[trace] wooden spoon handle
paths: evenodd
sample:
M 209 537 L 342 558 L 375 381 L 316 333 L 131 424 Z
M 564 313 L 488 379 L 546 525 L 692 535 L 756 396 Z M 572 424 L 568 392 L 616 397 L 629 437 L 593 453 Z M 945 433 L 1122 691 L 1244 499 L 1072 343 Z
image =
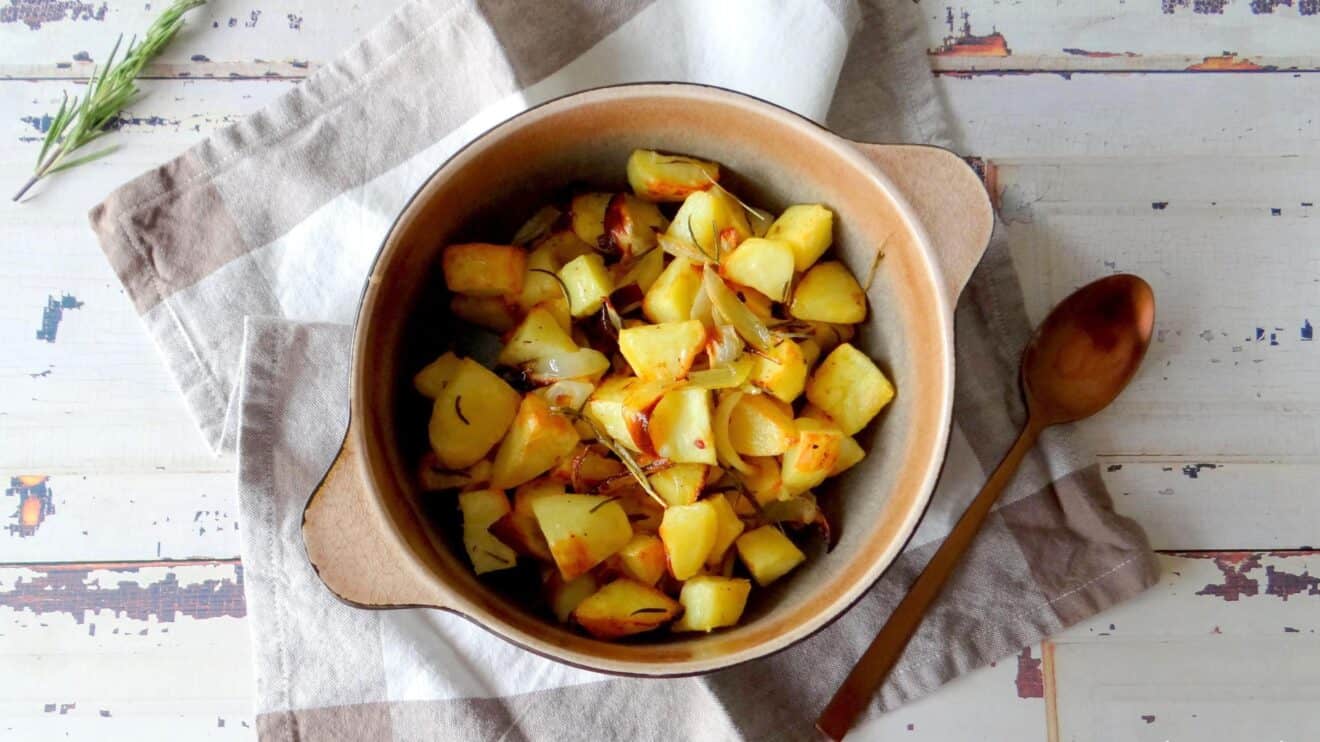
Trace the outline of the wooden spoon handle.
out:
M 1030 419 L 1018 439 L 951 531 L 817 720 L 816 728 L 830 740 L 842 740 L 899 659 L 927 612 L 977 534 L 996 500 L 1015 474 L 1024 456 L 1034 445 L 1043 426 Z

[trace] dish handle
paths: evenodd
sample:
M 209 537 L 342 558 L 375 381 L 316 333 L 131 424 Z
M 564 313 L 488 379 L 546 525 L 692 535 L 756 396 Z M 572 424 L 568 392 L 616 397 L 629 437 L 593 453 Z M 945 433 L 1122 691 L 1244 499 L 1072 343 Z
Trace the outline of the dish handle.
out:
M 957 154 L 942 148 L 923 145 L 888 145 L 853 142 L 857 149 L 893 181 L 899 192 L 907 199 L 930 239 L 931 245 L 943 275 L 946 302 L 952 308 L 987 248 L 994 224 L 994 216 L 988 192 L 977 173 Z
M 358 607 L 372 608 L 413 607 L 449 608 L 452 603 L 418 563 L 400 552 L 405 548 L 377 504 L 372 502 L 362 467 L 362 458 L 356 450 L 354 430 L 351 424 L 334 462 L 307 502 L 303 515 L 302 532 L 307 555 L 313 568 L 329 590 L 342 600 Z

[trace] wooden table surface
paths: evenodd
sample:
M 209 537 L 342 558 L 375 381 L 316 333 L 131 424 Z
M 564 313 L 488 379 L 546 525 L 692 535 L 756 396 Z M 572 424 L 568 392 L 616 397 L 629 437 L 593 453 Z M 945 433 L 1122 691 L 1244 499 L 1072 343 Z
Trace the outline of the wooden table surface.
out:
M 1115 407 L 1084 427 L 1120 511 L 1143 523 L 1163 561 L 1164 577 L 1149 593 L 865 726 L 858 737 L 893 740 L 1309 740 L 1320 733 L 1320 440 L 1320 344 L 1312 339 L 1320 310 L 1320 67 L 1320 3 L 1316 0 L 969 0 L 953 5 L 922 0 L 939 91 L 955 115 L 961 151 L 982 158 L 1036 318 L 1078 284 L 1115 271 L 1137 272 L 1153 283 L 1160 303 L 1156 339 L 1141 377 Z M 397 6 L 399 0 L 213 0 L 148 75 L 144 97 L 122 117 L 117 155 L 47 184 L 22 207 L 5 203 L 0 221 L 0 474 L 9 485 L 0 504 L 0 737 L 7 739 L 242 739 L 252 737 L 252 679 L 230 458 L 216 458 L 205 448 L 149 339 L 88 229 L 84 212 L 117 185 L 287 91 Z M 65 90 L 76 90 L 116 33 L 143 29 L 154 13 L 144 1 L 7 0 L 0 7 L 0 186 L 15 189 L 31 167 L 46 120 Z

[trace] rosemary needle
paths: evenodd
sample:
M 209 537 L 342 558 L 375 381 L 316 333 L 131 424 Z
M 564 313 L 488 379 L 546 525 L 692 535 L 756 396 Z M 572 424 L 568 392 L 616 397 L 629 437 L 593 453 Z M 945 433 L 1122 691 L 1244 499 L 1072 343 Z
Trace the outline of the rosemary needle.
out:
M 81 102 L 76 95 L 71 101 L 66 93 L 46 132 L 33 174 L 13 198 L 17 202 L 40 180 L 54 174 L 104 157 L 116 149 L 115 144 L 87 154 L 73 156 L 82 148 L 104 135 L 119 113 L 138 93 L 135 80 L 147 63 L 157 57 L 182 26 L 184 13 L 205 4 L 206 0 L 175 0 L 172 4 L 155 19 L 141 42 L 131 41 L 120 60 L 115 59 L 122 42 L 122 34 L 118 39 L 104 65 L 94 68 Z

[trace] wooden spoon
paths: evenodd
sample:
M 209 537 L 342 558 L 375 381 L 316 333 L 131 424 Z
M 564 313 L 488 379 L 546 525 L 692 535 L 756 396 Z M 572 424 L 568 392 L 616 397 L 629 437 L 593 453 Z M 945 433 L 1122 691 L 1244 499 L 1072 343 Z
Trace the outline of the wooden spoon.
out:
M 1004 487 L 1011 481 L 1020 464 L 1045 427 L 1087 418 L 1109 405 L 1133 378 L 1148 348 L 1152 332 L 1155 304 L 1151 286 L 1136 276 L 1119 274 L 1091 283 L 1069 296 L 1050 313 L 1027 345 L 1022 358 L 1021 380 L 1029 416 L 1022 433 L 912 586 L 817 721 L 817 729 L 832 741 L 842 739 L 889 673 L 983 523 Z

